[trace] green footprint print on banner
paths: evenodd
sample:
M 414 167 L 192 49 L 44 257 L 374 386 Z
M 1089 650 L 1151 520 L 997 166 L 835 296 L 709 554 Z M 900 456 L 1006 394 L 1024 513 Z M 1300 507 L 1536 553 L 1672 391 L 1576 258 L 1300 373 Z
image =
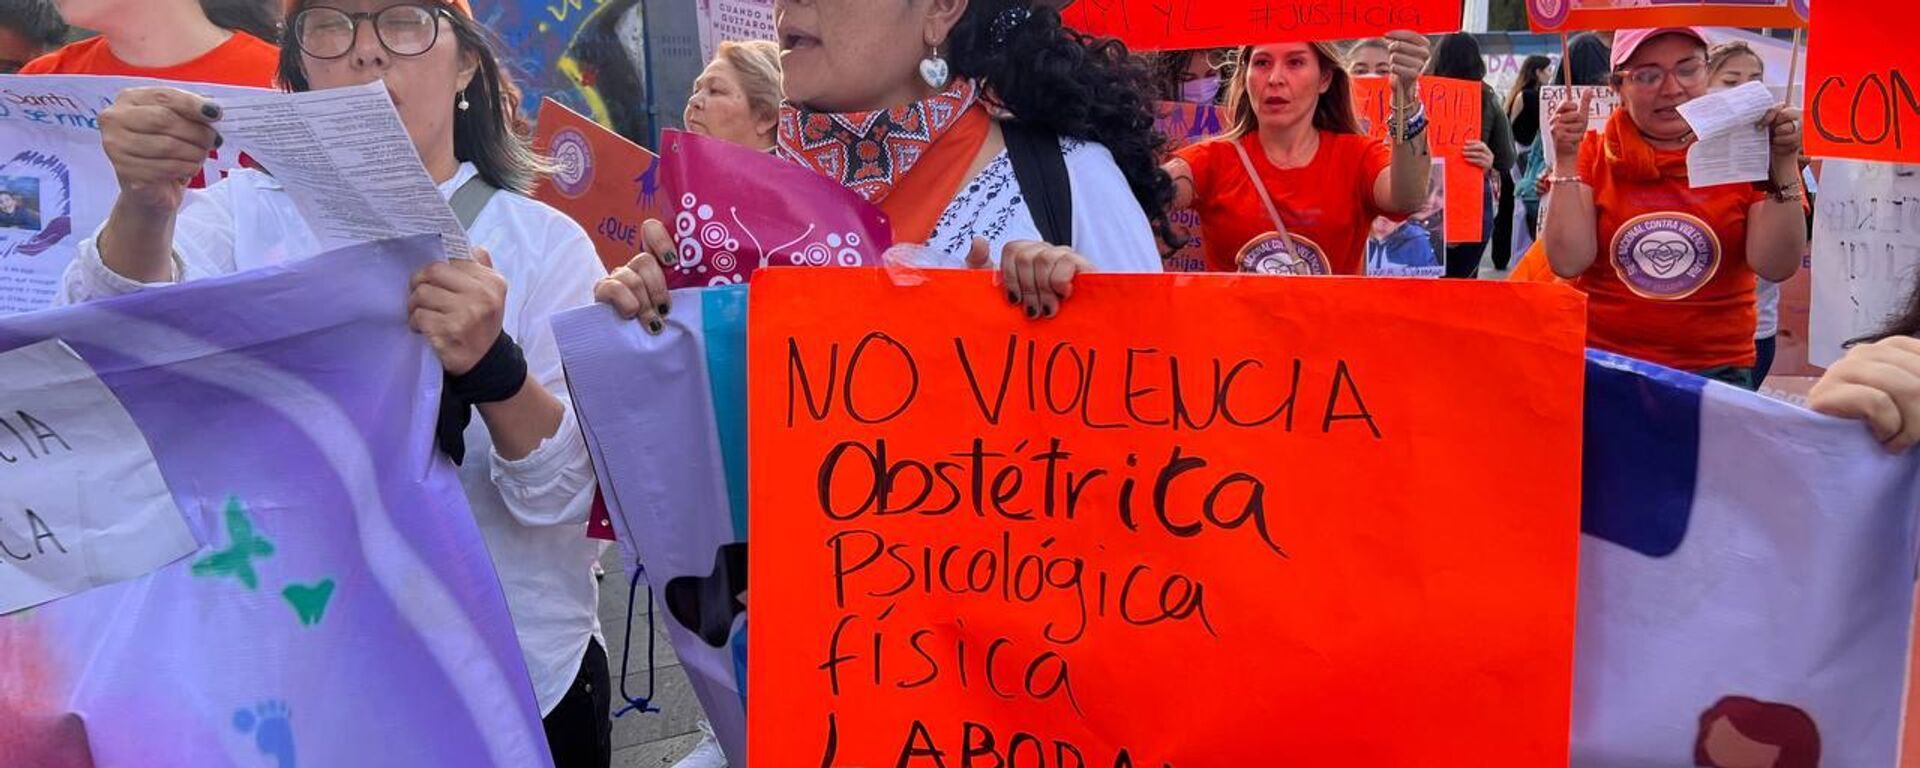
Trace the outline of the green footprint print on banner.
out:
M 225 508 L 225 520 L 230 540 L 229 546 L 194 562 L 191 568 L 192 575 L 217 578 L 227 576 L 234 576 L 248 589 L 258 589 L 258 577 L 252 565 L 252 559 L 273 555 L 274 548 L 270 542 L 257 536 L 242 504 L 237 497 L 230 497 Z
M 313 626 L 321 620 L 328 605 L 335 588 L 334 579 L 328 578 L 311 585 L 291 584 L 282 591 L 283 596 L 296 612 L 303 626 Z

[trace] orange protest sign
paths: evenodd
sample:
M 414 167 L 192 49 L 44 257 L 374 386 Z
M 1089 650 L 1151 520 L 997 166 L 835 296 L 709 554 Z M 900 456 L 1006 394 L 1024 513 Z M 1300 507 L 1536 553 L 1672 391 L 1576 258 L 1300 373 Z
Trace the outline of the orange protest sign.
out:
M 878 270 L 769 269 L 753 283 L 749 315 L 750 547 L 749 751 L 757 766 L 1063 766 L 1536 768 L 1568 760 L 1580 492 L 1584 301 L 1560 286 L 1346 278 L 1295 280 L 1225 275 L 1081 275 L 1061 316 L 1036 322 L 1009 305 L 992 275 L 948 270 L 902 276 Z M 1456 464 L 1458 455 L 1526 456 L 1529 469 L 1493 482 Z
M 1920 75 L 1920 50 L 1907 39 L 1900 24 L 1888 23 L 1887 9 L 1873 4 L 1841 1 L 1822 2 L 1815 12 L 1814 25 L 1808 39 L 1807 79 L 1808 115 L 1805 137 L 1808 154 L 1815 156 L 1909 163 L 1920 162 Z
M 1467 143 L 1481 139 L 1483 124 L 1482 84 L 1478 82 L 1436 77 L 1422 77 L 1420 91 L 1429 121 L 1427 132 L 1429 146 L 1434 156 L 1446 160 L 1446 240 L 1451 243 L 1472 243 L 1484 240 L 1486 172 L 1466 161 L 1463 153 Z M 1361 120 L 1363 131 L 1376 138 L 1388 140 L 1390 135 L 1391 93 L 1389 79 L 1378 77 L 1353 78 L 1357 117 Z
M 1119 38 L 1135 51 L 1178 50 L 1299 41 L 1332 40 L 1376 36 L 1401 29 L 1427 33 L 1455 32 L 1462 28 L 1463 7 L 1460 0 L 1345 0 L 1339 3 L 1288 0 L 1080 0 L 1067 7 L 1062 14 L 1068 25 L 1093 35 Z
M 1526 0 L 1531 27 L 1538 32 L 1557 32 L 1587 29 L 1610 30 L 1675 26 L 1707 26 L 1773 28 L 1807 27 L 1809 13 L 1808 0 Z M 1855 2 L 1859 0 L 1829 0 L 1829 4 L 1836 2 Z
M 604 265 L 610 270 L 626 265 L 641 249 L 640 224 L 649 218 L 662 218 L 658 159 L 656 155 L 551 99 L 545 99 L 540 110 L 535 145 L 542 154 L 551 157 L 560 168 L 541 179 L 533 196 L 567 215 L 589 232 Z

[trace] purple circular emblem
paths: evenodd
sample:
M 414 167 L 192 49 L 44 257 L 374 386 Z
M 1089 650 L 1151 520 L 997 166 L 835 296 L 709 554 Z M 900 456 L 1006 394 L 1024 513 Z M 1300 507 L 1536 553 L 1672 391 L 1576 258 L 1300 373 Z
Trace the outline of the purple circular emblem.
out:
M 584 135 L 572 128 L 563 128 L 553 136 L 549 152 L 558 167 L 551 177 L 555 187 L 564 197 L 577 198 L 586 192 L 594 177 L 594 160 L 592 150 Z
M 1331 274 L 1330 266 L 1322 248 L 1309 239 L 1296 235 L 1290 236 L 1294 246 L 1288 250 L 1278 234 L 1270 232 L 1251 241 L 1239 254 L 1240 272 L 1254 274 L 1304 276 L 1322 276 Z
M 1627 287 L 1642 297 L 1659 300 L 1676 300 L 1688 297 L 1707 284 L 1714 276 L 1720 263 L 1721 247 L 1716 235 L 1705 222 L 1693 216 L 1675 212 L 1660 212 L 1637 217 L 1620 226 L 1613 241 L 1611 255 L 1616 273 Z
M 1810 20 L 1810 4 L 1809 0 L 1791 0 L 1791 7 L 1802 20 Z
M 1528 0 L 1528 8 L 1533 19 L 1542 29 L 1556 29 L 1565 23 L 1572 9 L 1573 0 Z

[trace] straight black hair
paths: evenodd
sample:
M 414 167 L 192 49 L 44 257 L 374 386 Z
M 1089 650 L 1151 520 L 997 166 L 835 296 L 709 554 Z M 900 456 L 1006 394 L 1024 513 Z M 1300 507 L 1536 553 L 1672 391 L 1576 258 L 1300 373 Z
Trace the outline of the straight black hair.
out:
M 457 160 L 473 163 L 480 177 L 500 190 L 530 195 L 539 177 L 550 169 L 550 163 L 532 150 L 530 126 L 520 112 L 520 92 L 500 63 L 493 35 L 473 19 L 450 7 L 440 6 L 448 18 L 462 51 L 475 57 L 479 70 L 463 93 L 471 108 L 456 112 L 454 127 L 454 152 Z M 305 74 L 294 21 L 297 16 L 290 16 L 281 37 L 280 82 L 290 93 L 312 90 Z

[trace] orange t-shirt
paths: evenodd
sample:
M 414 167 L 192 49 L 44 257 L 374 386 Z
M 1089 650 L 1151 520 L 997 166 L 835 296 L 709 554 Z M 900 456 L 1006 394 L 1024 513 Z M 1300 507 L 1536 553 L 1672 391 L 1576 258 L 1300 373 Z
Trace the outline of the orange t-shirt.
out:
M 198 82 L 267 88 L 273 87 L 277 76 L 280 52 L 276 46 L 242 32 L 234 32 L 227 41 L 195 59 L 168 67 L 148 68 L 131 65 L 115 56 L 103 37 L 95 37 L 69 45 L 32 61 L 20 70 L 20 74 L 68 74 L 134 76 L 189 82 Z
M 1319 150 L 1305 167 L 1280 170 L 1268 158 L 1256 135 L 1249 133 L 1240 139 L 1291 236 L 1323 254 L 1334 275 L 1360 275 L 1365 265 L 1365 245 L 1372 222 L 1382 214 L 1374 202 L 1374 183 L 1392 160 L 1386 143 L 1366 136 L 1321 132 Z M 1232 144 L 1224 138 L 1186 146 L 1175 153 L 1192 171 L 1195 199 L 1194 208 L 1206 233 L 1204 244 L 1208 270 L 1222 272 L 1239 271 L 1239 252 L 1257 237 L 1275 231 L 1270 217 Z
M 1722 366 L 1750 367 L 1755 364 L 1756 278 L 1747 261 L 1747 222 L 1751 207 L 1767 195 L 1752 185 L 1734 184 L 1695 189 L 1689 188 L 1685 149 L 1654 152 L 1660 178 L 1644 182 L 1625 178 L 1613 168 L 1602 135 L 1589 135 L 1579 158 L 1583 177 L 1592 185 L 1596 201 L 1598 253 L 1594 264 L 1573 283 L 1589 295 L 1589 345 L 1693 373 Z

